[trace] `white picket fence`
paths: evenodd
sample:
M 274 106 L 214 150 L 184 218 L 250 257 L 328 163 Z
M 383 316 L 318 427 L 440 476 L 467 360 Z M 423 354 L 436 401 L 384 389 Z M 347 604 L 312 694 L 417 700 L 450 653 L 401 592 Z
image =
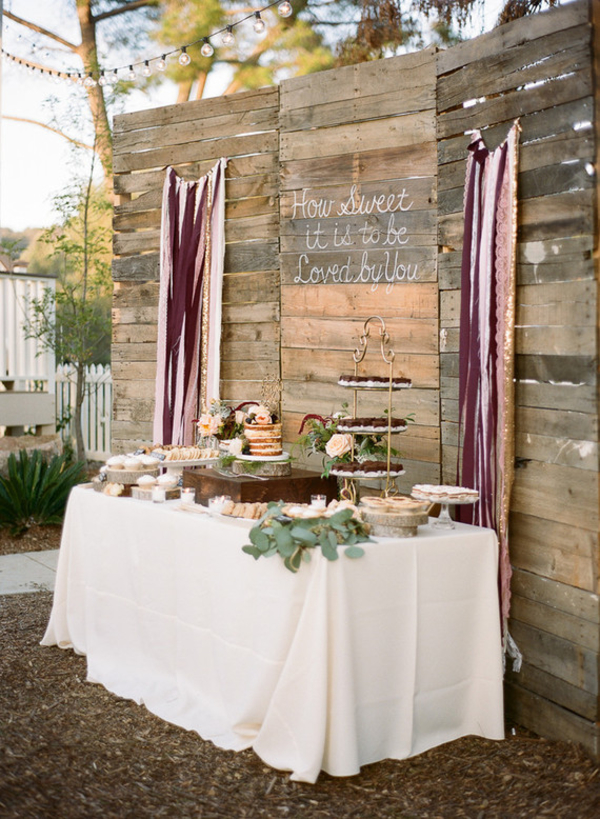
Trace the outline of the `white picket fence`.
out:
M 86 369 L 86 387 L 82 413 L 82 430 L 86 455 L 89 460 L 100 461 L 105 460 L 110 454 L 112 406 L 112 376 L 110 366 L 92 365 Z M 65 443 L 72 436 L 72 424 L 68 419 L 72 417 L 75 404 L 75 385 L 76 377 L 74 365 L 58 365 L 56 371 L 56 411 L 57 423 L 66 423 L 60 432 Z

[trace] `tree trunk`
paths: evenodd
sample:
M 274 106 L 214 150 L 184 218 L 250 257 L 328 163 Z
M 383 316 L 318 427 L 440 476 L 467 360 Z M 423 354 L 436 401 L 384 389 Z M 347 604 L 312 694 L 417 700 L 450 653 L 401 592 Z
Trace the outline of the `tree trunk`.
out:
M 96 149 L 104 170 L 109 198 L 112 198 L 112 136 L 102 89 L 97 84 L 87 89 L 89 103 L 94 123 L 96 138 Z M 95 22 L 92 15 L 91 0 L 76 0 L 77 12 L 80 24 L 82 41 L 77 50 L 83 62 L 86 73 L 98 71 L 99 67 L 96 44 Z
M 87 462 L 83 437 L 81 416 L 85 392 L 86 379 L 85 374 L 85 365 L 81 362 L 76 365 L 76 395 L 75 410 L 73 418 L 73 422 L 76 445 L 76 456 L 79 461 Z

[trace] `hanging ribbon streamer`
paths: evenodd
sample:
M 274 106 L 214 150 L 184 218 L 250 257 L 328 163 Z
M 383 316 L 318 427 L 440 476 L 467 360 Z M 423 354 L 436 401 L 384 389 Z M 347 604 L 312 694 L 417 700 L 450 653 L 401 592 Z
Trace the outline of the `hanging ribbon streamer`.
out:
M 221 158 L 208 174 L 197 181 L 185 181 L 171 168 L 167 169 L 163 192 L 161 234 L 157 361 L 153 441 L 165 444 L 188 445 L 194 443 L 194 431 L 192 422 L 207 399 L 219 397 L 221 315 L 221 303 L 225 241 L 224 237 L 225 171 L 227 160 Z
M 473 134 L 467 162 L 464 209 L 465 224 L 461 279 L 459 427 L 463 447 L 458 472 L 458 484 L 479 490 L 480 500 L 472 507 L 463 507 L 460 512 L 460 520 L 496 529 L 500 550 L 499 577 L 502 621 L 505 635 L 510 606 L 510 586 L 511 570 L 508 547 L 509 502 L 514 475 L 514 341 L 516 285 L 517 179 L 519 125 L 516 121 L 503 144 L 494 151 L 488 151 L 479 131 Z

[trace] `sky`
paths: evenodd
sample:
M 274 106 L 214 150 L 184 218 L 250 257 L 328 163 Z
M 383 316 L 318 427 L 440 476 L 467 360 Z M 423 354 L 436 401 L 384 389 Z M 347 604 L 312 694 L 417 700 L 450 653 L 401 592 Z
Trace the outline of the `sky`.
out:
M 65 138 L 32 124 L 13 121 L 3 118 L 0 125 L 0 226 L 20 231 L 30 227 L 47 227 L 55 221 L 52 199 L 64 189 L 72 172 L 72 150 Z M 76 96 L 66 82 L 58 84 L 36 72 L 33 77 L 4 58 L 2 62 L 0 104 L 3 115 L 48 122 L 52 116 L 48 101 L 53 95 L 64 102 L 67 98 L 80 100 L 74 104 L 85 108 L 86 103 L 83 89 Z M 77 30 L 67 10 L 75 4 L 73 0 L 3 0 L 4 9 L 58 33 L 67 39 L 77 40 Z M 3 48 L 10 53 L 61 69 L 78 69 L 76 61 L 68 65 L 60 54 L 51 52 L 46 56 L 43 48 L 45 39 L 5 18 L 3 29 Z M 123 102 L 123 111 L 129 112 L 175 103 L 177 90 L 172 83 L 148 92 L 136 91 Z M 227 83 L 227 77 L 216 75 L 207 89 L 208 97 L 222 93 Z M 495 19 L 503 0 L 486 0 L 489 20 Z M 128 62 L 129 55 L 119 54 L 111 65 L 121 66 Z M 152 53 L 144 56 L 156 56 L 156 46 Z

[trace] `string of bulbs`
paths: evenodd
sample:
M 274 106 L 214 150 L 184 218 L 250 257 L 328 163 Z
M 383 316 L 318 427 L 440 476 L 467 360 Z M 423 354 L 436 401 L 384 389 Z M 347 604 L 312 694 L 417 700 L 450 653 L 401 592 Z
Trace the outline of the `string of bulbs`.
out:
M 192 61 L 187 50 L 201 44 L 200 53 L 205 58 L 211 57 L 216 52 L 211 40 L 221 35 L 222 46 L 231 47 L 235 42 L 234 28 L 249 20 L 254 19 L 253 26 L 254 30 L 258 35 L 266 31 L 266 24 L 261 14 L 277 5 L 278 14 L 283 18 L 290 17 L 293 12 L 292 4 L 287 0 L 276 0 L 209 35 L 171 50 L 166 50 L 158 57 L 140 60 L 115 68 L 87 72 L 61 71 L 47 68 L 24 58 L 20 58 L 2 49 L 3 56 L 20 66 L 27 68 L 33 73 L 37 71 L 57 80 L 65 79 L 90 88 L 96 86 L 116 85 L 120 78 L 119 72 L 126 71 L 125 79 L 132 82 L 138 78 L 136 67 L 141 66 L 140 75 L 145 78 L 150 77 L 154 66 L 155 70 L 161 72 L 165 71 L 169 57 L 179 53 L 178 62 L 185 67 Z

